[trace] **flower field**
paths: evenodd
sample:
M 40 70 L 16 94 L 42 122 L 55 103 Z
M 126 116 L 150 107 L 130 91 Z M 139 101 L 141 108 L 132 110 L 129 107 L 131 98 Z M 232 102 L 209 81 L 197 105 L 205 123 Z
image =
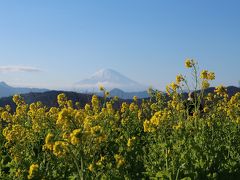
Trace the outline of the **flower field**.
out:
M 38 102 L 28 105 L 21 96 L 16 95 L 12 98 L 18 108 L 13 113 L 9 105 L 0 109 L 1 124 L 0 145 L 0 179 L 152 179 L 240 179 L 240 93 L 236 93 L 233 97 L 229 97 L 225 86 L 217 86 L 214 93 L 205 94 L 203 90 L 210 86 L 210 82 L 215 79 L 215 74 L 206 70 L 199 72 L 197 63 L 193 60 L 185 60 L 185 67 L 192 72 L 194 85 L 194 90 L 200 90 L 194 93 L 191 111 L 186 104 L 186 99 L 181 92 L 183 88 L 191 89 L 186 77 L 182 75 L 177 75 L 176 80 L 167 86 L 165 93 L 149 89 L 150 99 L 141 100 L 135 96 L 131 104 L 123 103 L 119 109 L 114 108 L 114 104 L 118 101 L 118 97 L 108 99 L 109 93 L 101 86 L 100 90 L 105 94 L 103 103 L 93 94 L 91 103 L 86 104 L 84 108 L 80 108 L 78 103 L 74 104 L 63 94 L 59 94 L 58 99 L 59 106 L 49 108 Z

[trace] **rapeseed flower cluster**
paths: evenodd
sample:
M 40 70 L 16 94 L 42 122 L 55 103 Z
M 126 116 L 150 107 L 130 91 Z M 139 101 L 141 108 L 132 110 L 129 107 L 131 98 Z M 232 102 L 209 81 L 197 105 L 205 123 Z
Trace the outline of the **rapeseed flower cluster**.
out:
M 229 97 L 226 86 L 217 86 L 213 92 L 206 94 L 205 90 L 215 78 L 215 74 L 205 69 L 199 74 L 197 70 L 197 62 L 192 59 L 187 59 L 184 66 L 192 71 L 195 86 L 200 88 L 191 101 L 192 113 L 188 112 L 186 97 L 182 90 L 189 89 L 186 75 L 176 75 L 176 80 L 168 85 L 165 93 L 149 89 L 150 98 L 142 100 L 135 97 L 130 101 L 124 102 L 117 97 L 109 98 L 109 94 L 102 85 L 100 89 L 103 93 L 103 99 L 93 95 L 89 103 L 82 108 L 79 102 L 75 104 L 67 98 L 65 94 L 59 94 L 57 98 L 58 107 L 45 107 L 40 101 L 28 105 L 20 95 L 12 96 L 16 106 L 16 111 L 8 106 L 0 108 L 1 131 L 0 138 L 0 179 L 106 179 L 219 179 L 224 178 L 226 174 L 240 179 L 240 133 L 239 129 L 240 121 L 240 92 Z

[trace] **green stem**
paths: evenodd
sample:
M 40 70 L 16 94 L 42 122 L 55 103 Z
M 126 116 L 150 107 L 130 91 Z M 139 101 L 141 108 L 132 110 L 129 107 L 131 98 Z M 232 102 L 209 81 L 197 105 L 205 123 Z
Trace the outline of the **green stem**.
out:
M 85 179 L 84 178 L 84 171 L 83 168 L 84 170 L 83 165 L 83 160 L 81 156 L 81 174 L 82 172 L 81 180 Z
M 82 160 L 82 156 L 81 159 L 81 171 L 78 164 L 77 159 L 74 153 L 72 153 L 74 151 L 70 148 L 71 149 L 71 153 L 70 154 L 72 155 L 72 158 L 77 169 L 78 174 L 79 178 L 79 179 L 83 180 L 84 179 L 83 176 L 83 171 Z
M 73 158 L 74 162 L 78 172 L 78 175 L 81 180 L 83 180 L 83 177 L 77 162 L 75 158 Z

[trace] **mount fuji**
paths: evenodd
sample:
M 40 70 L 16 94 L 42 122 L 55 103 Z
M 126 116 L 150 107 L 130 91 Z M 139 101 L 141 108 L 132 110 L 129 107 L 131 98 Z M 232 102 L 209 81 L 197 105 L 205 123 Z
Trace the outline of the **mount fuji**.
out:
M 74 87 L 75 91 L 86 92 L 94 92 L 99 91 L 99 86 L 102 86 L 109 91 L 116 88 L 128 92 L 134 92 L 147 90 L 147 86 L 141 84 L 125 76 L 114 70 L 110 69 L 101 69 L 88 78 L 83 80 L 79 82 L 74 84 Z

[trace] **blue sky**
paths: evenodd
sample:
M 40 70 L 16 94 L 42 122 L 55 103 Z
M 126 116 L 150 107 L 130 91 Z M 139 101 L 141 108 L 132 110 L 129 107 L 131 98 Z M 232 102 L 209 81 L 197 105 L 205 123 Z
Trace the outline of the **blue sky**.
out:
M 70 86 L 74 83 L 86 78 L 98 70 L 104 68 L 111 68 L 143 84 L 150 85 L 163 90 L 165 85 L 175 79 L 175 75 L 179 73 L 188 74 L 184 67 L 184 60 L 189 57 L 197 60 L 201 69 L 208 69 L 214 71 L 217 77 L 213 84 L 237 85 L 240 78 L 240 0 L 203 0 L 199 1 L 189 0 L 117 0 L 41 0 L 37 1 L 27 0 L 0 0 L 0 81 L 4 81 L 12 85 L 54 88 L 64 88 Z

